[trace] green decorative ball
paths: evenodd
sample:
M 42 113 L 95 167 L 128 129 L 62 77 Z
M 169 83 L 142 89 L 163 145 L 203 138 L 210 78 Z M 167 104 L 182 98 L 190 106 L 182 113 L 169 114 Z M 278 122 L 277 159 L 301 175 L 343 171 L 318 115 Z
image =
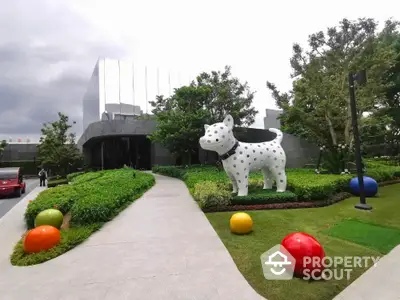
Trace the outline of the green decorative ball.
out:
M 61 226 L 63 222 L 63 215 L 60 210 L 54 209 L 46 209 L 38 214 L 35 219 L 35 227 L 37 227 L 43 225 L 49 225 L 54 227 L 60 229 Z

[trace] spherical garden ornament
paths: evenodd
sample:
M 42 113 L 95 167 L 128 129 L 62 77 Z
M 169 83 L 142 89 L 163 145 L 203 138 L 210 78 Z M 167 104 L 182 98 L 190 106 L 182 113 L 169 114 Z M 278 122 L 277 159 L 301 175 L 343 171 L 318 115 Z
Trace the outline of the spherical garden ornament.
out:
M 238 234 L 246 234 L 251 232 L 253 227 L 253 221 L 249 214 L 242 212 L 238 212 L 240 213 L 236 213 L 231 217 L 230 222 L 230 228 L 231 232 Z
M 301 277 L 305 275 L 305 270 L 307 270 L 308 274 L 313 274 L 319 276 L 322 272 L 324 268 L 322 263 L 325 256 L 324 250 L 321 244 L 312 236 L 306 233 L 300 232 L 296 232 L 290 234 L 285 237 L 281 243 L 281 246 L 285 248 L 285 250 L 289 252 L 295 260 L 295 267 L 294 274 Z
M 63 222 L 63 215 L 60 210 L 54 209 L 46 209 L 38 214 L 35 219 L 35 227 L 43 225 L 49 225 L 57 228 L 60 229 Z
M 45 251 L 50 249 L 57 245 L 60 241 L 61 237 L 60 231 L 56 228 L 52 226 L 47 225 L 43 225 L 35 228 L 29 231 L 25 237 L 23 243 L 23 248 L 26 253 L 36 253 L 41 251 Z
M 378 183 L 372 178 L 367 176 L 363 176 L 364 186 L 365 196 L 368 197 L 373 197 L 377 194 L 378 190 Z M 358 177 L 354 177 L 350 182 L 350 189 L 352 193 L 353 194 L 357 196 L 360 194 L 359 184 Z

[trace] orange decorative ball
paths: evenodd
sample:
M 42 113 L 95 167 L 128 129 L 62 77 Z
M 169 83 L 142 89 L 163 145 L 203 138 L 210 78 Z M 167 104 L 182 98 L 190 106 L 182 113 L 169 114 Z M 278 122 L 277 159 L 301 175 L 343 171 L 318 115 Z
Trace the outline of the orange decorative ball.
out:
M 48 250 L 55 246 L 59 243 L 61 238 L 61 234 L 59 230 L 52 226 L 47 225 L 43 225 L 35 228 L 29 231 L 25 237 L 23 244 L 24 250 L 27 253 L 36 253 L 42 251 Z

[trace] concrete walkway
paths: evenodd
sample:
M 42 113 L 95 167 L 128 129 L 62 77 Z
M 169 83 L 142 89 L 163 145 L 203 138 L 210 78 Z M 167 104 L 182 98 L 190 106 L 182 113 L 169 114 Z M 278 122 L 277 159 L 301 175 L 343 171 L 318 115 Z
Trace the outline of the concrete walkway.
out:
M 91 237 L 85 243 L 57 258 L 43 264 L 31 267 L 12 267 L 8 259 L 12 247 L 24 231 L 22 220 L 27 201 L 35 196 L 41 189 L 37 188 L 4 217 L 0 226 L 0 299 L 15 300 L 36 299 L 44 300 L 49 299 L 94 300 L 98 299 L 161 300 L 220 300 L 243 300 L 264 299 L 253 290 L 238 270 L 227 250 L 206 218 L 191 197 L 183 182 L 175 179 L 156 175 L 157 183 L 152 189 Z
M 379 260 L 375 267 L 371 267 L 368 271 L 363 274 L 337 296 L 333 300 L 400 300 L 400 245 Z

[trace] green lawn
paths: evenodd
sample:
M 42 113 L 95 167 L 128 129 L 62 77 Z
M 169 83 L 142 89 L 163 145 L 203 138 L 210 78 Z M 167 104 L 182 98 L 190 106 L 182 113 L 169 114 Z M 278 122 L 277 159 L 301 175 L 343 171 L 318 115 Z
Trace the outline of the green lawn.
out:
M 373 211 L 361 211 L 354 208 L 359 198 L 351 198 L 330 206 L 322 208 L 282 210 L 248 211 L 254 221 L 254 231 L 250 235 L 240 236 L 231 234 L 229 230 L 229 222 L 232 212 L 208 213 L 207 217 L 214 228 L 231 254 L 239 269 L 256 291 L 270 300 L 330 300 L 366 270 L 362 268 L 353 270 L 350 281 L 344 280 L 316 281 L 310 282 L 299 279 L 295 279 L 288 281 L 268 281 L 263 277 L 260 259 L 260 255 L 273 246 L 280 243 L 285 236 L 291 232 L 302 231 L 310 234 L 317 238 L 323 246 L 327 256 L 381 256 L 386 253 L 399 242 L 400 219 L 398 215 L 400 208 L 400 200 L 398 196 L 400 191 L 400 184 L 380 188 L 379 197 L 366 200 L 373 206 Z M 386 236 L 380 239 L 382 235 Z

